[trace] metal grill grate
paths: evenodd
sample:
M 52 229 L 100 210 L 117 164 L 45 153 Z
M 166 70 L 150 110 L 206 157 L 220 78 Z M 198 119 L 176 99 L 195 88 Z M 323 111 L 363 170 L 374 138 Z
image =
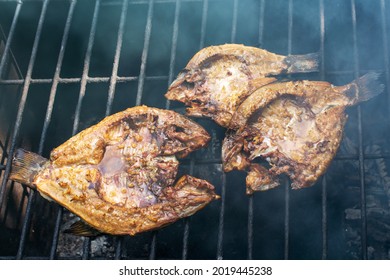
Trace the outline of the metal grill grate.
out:
M 16 111 L 10 118 L 14 132 L 1 140 L 2 150 L 0 201 L 1 226 L 5 228 L 11 191 L 5 191 L 14 187 L 8 180 L 11 162 L 5 160 L 21 143 L 27 132 L 23 124 L 29 117 L 26 107 L 44 108 L 44 114 L 36 119 L 38 130 L 33 132 L 31 149 L 46 156 L 50 150 L 88 125 L 88 118 L 98 112 L 89 122 L 94 122 L 127 106 L 143 104 L 174 109 L 183 113 L 181 105 L 165 101 L 162 95 L 179 71 L 197 50 L 208 45 L 234 42 L 263 47 L 271 51 L 288 54 L 319 51 L 323 62 L 319 73 L 298 76 L 302 78 L 327 80 L 337 83 L 345 83 L 370 70 L 381 71 L 388 91 L 390 77 L 388 47 L 389 20 L 387 16 L 390 6 L 386 0 L 367 1 L 349 0 L 335 2 L 326 0 L 304 1 L 229 0 L 197 0 L 51 1 L 47 0 L 27 1 L 0 0 L 0 25 L 4 28 L 6 36 L 0 62 L 0 100 L 4 106 L 14 106 Z M 205 151 L 199 151 L 183 162 L 186 171 L 213 182 L 222 198 L 196 215 L 160 231 L 145 234 L 140 237 L 114 237 L 110 242 L 111 254 L 100 254 L 97 258 L 215 258 L 219 259 L 314 258 L 371 258 L 368 250 L 374 248 L 368 228 L 367 197 L 368 179 L 367 162 L 374 161 L 387 162 L 390 157 L 389 144 L 386 139 L 373 151 L 369 149 L 371 139 L 384 137 L 388 134 L 390 99 L 387 92 L 377 100 L 350 110 L 350 118 L 345 134 L 352 143 L 353 149 L 342 148 L 329 171 L 315 187 L 297 192 L 291 191 L 288 179 L 280 190 L 245 197 L 243 174 L 225 174 L 221 171 L 220 150 L 224 131 L 208 120 L 197 120 L 211 132 L 214 140 Z M 63 258 L 92 258 L 92 239 L 84 237 L 80 255 L 61 256 L 59 240 L 66 210 L 56 206 L 49 214 L 50 228 L 44 238 L 50 245 L 31 254 L 28 241 L 35 238 L 32 226 L 40 218 L 33 215 L 40 197 L 33 191 L 25 191 L 22 195 L 27 204 L 19 210 L 22 217 L 12 241 L 17 245 L 14 254 L 4 253 L 0 258 L 7 259 L 41 258 L 50 259 Z M 349 255 L 344 252 L 351 242 L 345 235 L 345 207 L 352 208 L 344 201 L 351 186 L 360 203 L 351 207 L 360 209 L 358 246 Z M 58 16 L 62 21 L 54 26 L 62 34 L 52 46 L 46 37 L 54 30 L 45 29 Z M 78 35 L 83 52 L 78 63 L 80 70 L 70 71 L 71 60 L 79 58 L 73 45 Z M 12 62 L 13 53 L 21 69 L 21 77 L 9 77 L 9 66 Z M 12 103 L 6 96 L 10 87 L 20 88 L 18 103 Z M 52 133 L 59 130 L 52 127 L 72 122 L 69 115 L 73 118 L 72 128 L 57 137 Z M 35 33 L 26 38 L 26 46 L 20 45 L 26 35 L 23 30 L 30 22 Z M 390 259 L 389 234 L 381 239 Z M 351 181 L 343 181 L 343 174 L 348 172 L 355 168 Z M 38 70 L 45 67 L 45 58 L 54 66 L 50 71 Z M 382 188 L 390 194 L 386 179 L 382 178 Z M 58 103 L 72 99 L 64 109 Z M 55 53 L 54 57 L 45 57 L 42 52 Z M 99 57 L 111 63 L 110 67 L 99 61 Z M 344 187 L 345 194 L 335 188 Z M 92 97 L 92 88 L 99 92 Z M 382 177 L 387 176 L 386 170 L 382 170 Z M 40 105 L 31 101 L 36 97 Z M 371 50 L 374 40 L 377 47 Z M 102 45 L 106 39 L 108 47 Z M 74 26 L 81 23 L 86 26 Z

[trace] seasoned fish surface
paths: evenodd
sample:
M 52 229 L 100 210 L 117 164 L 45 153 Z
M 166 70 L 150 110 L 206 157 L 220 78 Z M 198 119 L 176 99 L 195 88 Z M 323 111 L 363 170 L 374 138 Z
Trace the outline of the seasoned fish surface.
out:
M 249 171 L 247 179 L 247 194 L 260 190 L 267 190 L 278 185 L 277 175 L 286 174 L 290 177 L 294 189 L 304 188 L 313 185 L 326 170 L 336 153 L 341 141 L 344 127 L 347 117 L 345 113 L 346 107 L 355 105 L 360 102 L 365 101 L 381 93 L 384 87 L 377 82 L 378 74 L 370 73 L 344 86 L 334 86 L 327 82 L 305 81 L 297 81 L 271 84 L 260 88 L 251 94 L 239 107 L 233 117 L 231 126 L 235 129 L 229 132 L 223 144 L 223 162 L 225 171 L 236 169 Z M 268 161 L 270 168 L 268 169 L 253 162 L 257 157 Z
M 198 124 L 172 111 L 140 106 L 107 117 L 98 124 L 79 133 L 52 151 L 49 160 L 43 158 L 30 152 L 20 150 L 16 153 L 10 178 L 34 187 L 44 196 L 54 200 L 82 218 L 86 223 L 102 232 L 113 234 L 133 234 L 158 228 L 194 213 L 219 196 L 214 193 L 214 187 L 206 181 L 188 176 L 184 176 L 175 183 L 178 169 L 178 161 L 176 157 L 184 157 L 193 151 L 206 145 L 210 138 L 207 132 Z
M 229 127 L 230 120 L 238 107 L 253 90 L 259 87 L 270 83 L 276 80 L 273 76 L 283 73 L 287 73 L 310 72 L 318 70 L 318 55 L 314 54 L 281 56 L 258 48 L 235 44 L 227 44 L 223 45 L 207 47 L 199 51 L 189 62 L 170 86 L 166 95 L 167 99 L 183 102 L 187 107 L 187 114 L 193 116 L 202 116 L 212 118 L 215 122 L 224 127 Z

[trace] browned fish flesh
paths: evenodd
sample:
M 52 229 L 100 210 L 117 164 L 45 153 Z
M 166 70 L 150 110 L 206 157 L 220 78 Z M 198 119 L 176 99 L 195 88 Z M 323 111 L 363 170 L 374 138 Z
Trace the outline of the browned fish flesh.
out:
M 43 196 L 60 204 L 81 218 L 88 225 L 101 232 L 118 235 L 132 235 L 142 232 L 156 229 L 193 214 L 218 197 L 214 191 L 214 187 L 206 181 L 186 175 L 182 177 L 175 183 L 179 163 L 176 157 L 184 157 L 194 150 L 204 147 L 210 139 L 209 134 L 200 125 L 173 111 L 141 106 L 137 106 L 107 117 L 99 123 L 82 131 L 52 151 L 49 160 L 36 154 L 19 149 L 14 156 L 10 179 L 26 184 L 38 190 Z
M 378 74 L 371 72 L 344 86 L 334 86 L 328 82 L 318 81 L 294 81 L 270 84 L 262 87 L 253 92 L 239 107 L 233 117 L 231 125 L 232 129 L 228 132 L 223 144 L 223 162 L 226 173 L 234 169 L 243 170 L 248 170 L 247 183 L 247 194 L 260 190 L 266 190 L 280 185 L 277 176 L 284 173 L 290 177 L 292 189 L 297 189 L 312 186 L 324 173 L 334 157 L 340 145 L 342 138 L 344 125 L 347 119 L 345 111 L 346 107 L 352 106 L 369 99 L 383 92 L 383 86 L 378 81 Z M 270 165 L 269 169 L 255 162 L 257 158 L 265 160 Z
M 259 87 L 270 83 L 276 80 L 273 76 L 285 73 L 293 73 L 318 71 L 318 56 L 316 53 L 310 54 L 285 56 L 272 53 L 262 49 L 258 48 L 235 44 L 224 44 L 226 45 L 212 46 L 208 47 L 201 50 L 191 59 L 170 86 L 165 96 L 169 99 L 183 102 L 187 107 L 187 114 L 191 116 L 206 117 L 210 118 L 223 127 L 229 127 L 230 120 L 238 107 L 252 91 Z

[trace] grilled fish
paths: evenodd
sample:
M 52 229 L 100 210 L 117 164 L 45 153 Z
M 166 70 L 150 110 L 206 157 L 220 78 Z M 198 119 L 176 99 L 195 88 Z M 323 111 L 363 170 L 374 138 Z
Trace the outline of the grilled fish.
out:
M 247 193 L 251 195 L 254 191 L 271 189 L 279 185 L 277 176 L 284 173 L 290 177 L 292 189 L 297 189 L 312 186 L 326 170 L 336 153 L 342 139 L 343 130 L 347 117 L 345 112 L 346 108 L 367 100 L 381 93 L 384 87 L 378 81 L 378 73 L 369 73 L 343 86 L 334 86 L 328 82 L 318 81 L 293 81 L 266 85 L 256 90 L 239 106 L 232 119 L 231 128 L 223 142 L 223 165 L 226 172 L 236 169 L 241 170 L 248 170 L 247 183 Z M 255 162 L 255 158 L 266 160 L 270 166 L 269 170 Z
M 293 73 L 318 71 L 318 57 L 317 53 L 301 55 L 293 55 L 285 56 L 272 53 L 258 48 L 235 44 L 224 44 L 226 45 L 212 46 L 208 47 L 201 50 L 191 59 L 170 86 L 165 96 L 169 99 L 183 102 L 187 107 L 187 114 L 191 116 L 201 116 L 210 118 L 223 127 L 229 127 L 230 120 L 238 107 L 253 90 L 276 80 L 276 78 L 272 76 L 284 73 Z
M 143 106 L 137 106 L 107 117 L 99 123 L 77 134 L 51 152 L 49 160 L 39 155 L 20 149 L 14 155 L 10 179 L 30 186 L 36 189 L 45 197 L 58 203 L 77 215 L 88 225 L 100 232 L 118 235 L 132 235 L 145 231 L 156 229 L 193 214 L 218 197 L 215 193 L 212 185 L 204 180 L 185 175 L 175 183 L 179 163 L 177 157 L 181 158 L 187 156 L 190 152 L 205 146 L 210 139 L 208 133 L 198 124 L 175 112 Z

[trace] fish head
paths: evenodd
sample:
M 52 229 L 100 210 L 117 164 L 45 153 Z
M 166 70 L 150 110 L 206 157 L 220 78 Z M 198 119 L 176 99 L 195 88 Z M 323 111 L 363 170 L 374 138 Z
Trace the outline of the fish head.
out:
M 195 81 L 192 77 L 196 76 L 195 73 L 198 72 L 191 69 L 183 69 L 178 75 L 176 79 L 172 82 L 168 89 L 167 93 L 165 95 L 166 98 L 170 100 L 178 101 L 183 103 L 187 103 L 190 97 L 191 98 L 194 94 L 195 85 Z

